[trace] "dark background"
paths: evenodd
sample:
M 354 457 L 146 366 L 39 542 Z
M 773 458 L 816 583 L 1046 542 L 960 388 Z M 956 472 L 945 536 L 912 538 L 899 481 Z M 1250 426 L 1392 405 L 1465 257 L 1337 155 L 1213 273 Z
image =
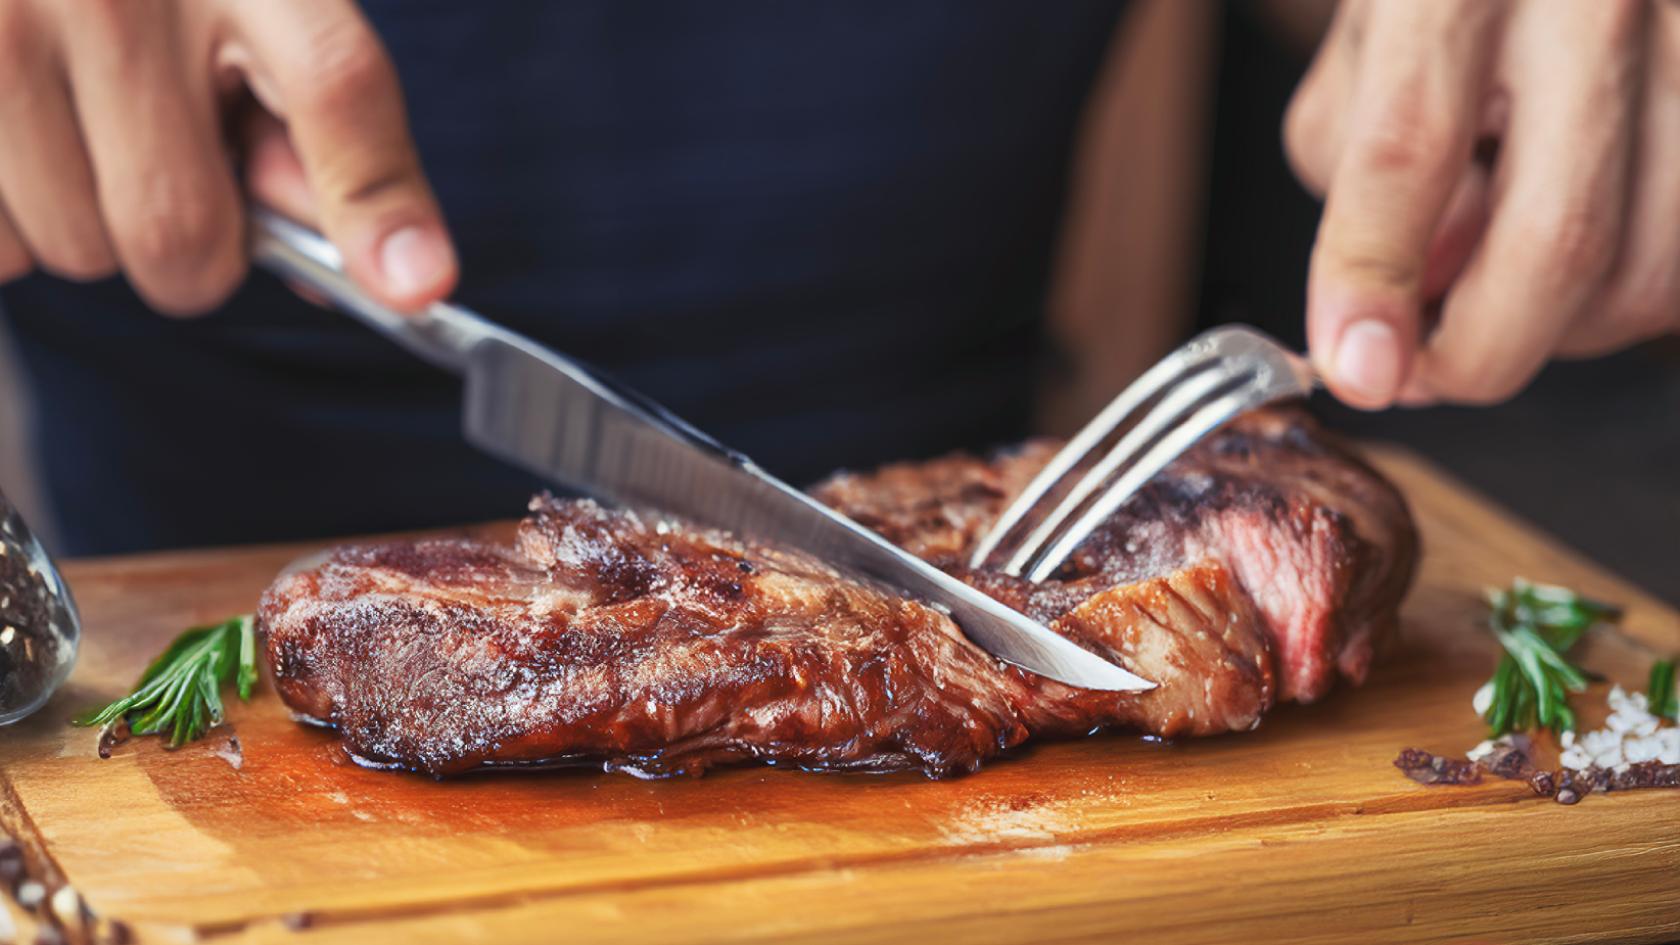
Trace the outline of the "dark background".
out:
M 1357 436 L 1394 441 L 1426 455 L 1482 491 L 1659 596 L 1680 605 L 1680 344 L 1671 339 L 1598 361 L 1555 363 L 1522 396 L 1493 408 L 1437 408 L 1368 414 L 1344 408 L 1321 396 L 1315 407 L 1332 424 Z M 1259 23 L 1249 7 L 1231 4 L 1225 22 L 1214 118 L 1201 292 L 1197 313 L 1199 327 L 1235 320 L 1261 325 L 1298 348 L 1304 347 L 1304 271 L 1320 207 L 1293 179 L 1281 153 L 1279 119 L 1307 59 Z

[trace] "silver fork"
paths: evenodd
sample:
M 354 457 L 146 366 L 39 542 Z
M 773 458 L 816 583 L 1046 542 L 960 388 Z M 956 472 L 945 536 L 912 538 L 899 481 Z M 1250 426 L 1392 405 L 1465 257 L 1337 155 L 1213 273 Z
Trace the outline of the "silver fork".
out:
M 1002 555 L 1003 572 L 1041 582 L 1054 573 L 1081 542 L 1153 477 L 1209 433 L 1237 415 L 1261 405 L 1310 393 L 1320 382 L 1308 361 L 1261 331 L 1245 326 L 1226 326 L 1203 333 L 1165 357 L 1124 390 L 1061 449 L 1004 512 L 971 553 L 969 565 L 977 568 Z M 1064 483 L 1088 456 L 1118 435 L 1107 454 L 1069 487 Z M 1056 504 L 1041 518 L 1035 513 L 1053 500 Z

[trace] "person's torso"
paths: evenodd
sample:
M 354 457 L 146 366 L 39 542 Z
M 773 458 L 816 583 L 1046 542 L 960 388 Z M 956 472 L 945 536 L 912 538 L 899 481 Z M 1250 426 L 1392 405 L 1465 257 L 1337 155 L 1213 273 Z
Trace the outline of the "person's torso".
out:
M 365 5 L 403 74 L 415 137 L 462 254 L 461 303 L 605 369 L 797 482 L 835 468 L 994 442 L 1024 432 L 1032 406 L 1038 318 L 1070 145 L 1081 102 L 1116 21 L 1115 3 L 719 4 L 590 2 L 478 4 L 385 0 Z M 455 385 L 341 317 L 298 303 L 269 279 L 255 279 L 219 314 L 194 322 L 168 322 L 141 309 L 121 282 L 75 287 L 38 277 L 0 292 L 44 407 L 38 427 L 51 486 L 74 551 L 265 538 L 421 525 L 512 513 L 531 482 L 471 453 L 455 436 Z M 134 518 L 120 525 L 86 508 L 122 505 Z M 274 509 L 214 514 L 241 496 Z M 227 463 L 240 472 L 211 475 L 203 466 Z

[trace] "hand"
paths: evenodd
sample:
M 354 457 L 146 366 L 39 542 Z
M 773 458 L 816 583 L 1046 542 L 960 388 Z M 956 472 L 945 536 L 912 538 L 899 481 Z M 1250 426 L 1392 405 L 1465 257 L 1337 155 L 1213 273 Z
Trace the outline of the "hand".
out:
M 1551 358 L 1602 354 L 1680 327 L 1680 1 L 1625 0 L 1346 0 L 1289 110 L 1285 126 L 1287 151 L 1302 181 L 1327 199 L 1310 266 L 1307 321 L 1311 356 L 1338 398 L 1363 408 L 1439 402 L 1492 403 L 1511 397 Z
M 350 0 L 286 0 L 272 3 L 211 0 L 0 0 L 0 283 L 35 268 L 78 281 L 106 277 L 120 269 L 150 306 L 174 315 L 202 312 L 224 300 L 243 278 L 246 262 L 242 202 L 228 148 L 235 131 L 248 147 L 247 186 L 256 198 L 318 227 L 340 248 L 350 274 L 379 299 L 408 311 L 447 294 L 456 279 L 456 258 L 409 134 L 397 76 L 378 39 Z M 248 92 L 262 105 L 253 121 L 230 130 L 230 103 Z

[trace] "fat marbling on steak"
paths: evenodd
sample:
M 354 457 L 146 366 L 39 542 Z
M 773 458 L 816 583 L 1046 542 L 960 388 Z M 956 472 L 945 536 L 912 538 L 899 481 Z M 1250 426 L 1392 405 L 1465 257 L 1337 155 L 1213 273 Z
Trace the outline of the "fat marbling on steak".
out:
M 738 761 L 872 771 L 918 769 L 933 777 L 968 771 L 1023 740 L 1123 728 L 1169 737 L 1247 730 L 1277 701 L 1318 699 L 1341 677 L 1361 681 L 1379 641 L 1390 634 L 1417 555 L 1414 529 L 1397 491 L 1297 411 L 1265 411 L 1226 426 L 1155 480 L 1086 542 L 1054 578 L 1040 584 L 962 565 L 966 552 L 1054 449 L 1039 442 L 990 461 L 962 455 L 835 477 L 814 490 L 818 498 L 1074 641 L 1160 684 L 1147 694 L 1121 694 L 1072 688 L 1003 664 L 966 640 L 949 618 L 926 606 L 855 583 L 806 555 L 582 500 L 535 498 L 511 545 L 449 538 L 338 547 L 317 565 L 279 577 L 263 597 L 259 617 L 278 690 L 294 711 L 337 728 L 349 753 L 365 763 L 447 774 L 488 766 L 595 764 L 644 776 L 670 775 Z

